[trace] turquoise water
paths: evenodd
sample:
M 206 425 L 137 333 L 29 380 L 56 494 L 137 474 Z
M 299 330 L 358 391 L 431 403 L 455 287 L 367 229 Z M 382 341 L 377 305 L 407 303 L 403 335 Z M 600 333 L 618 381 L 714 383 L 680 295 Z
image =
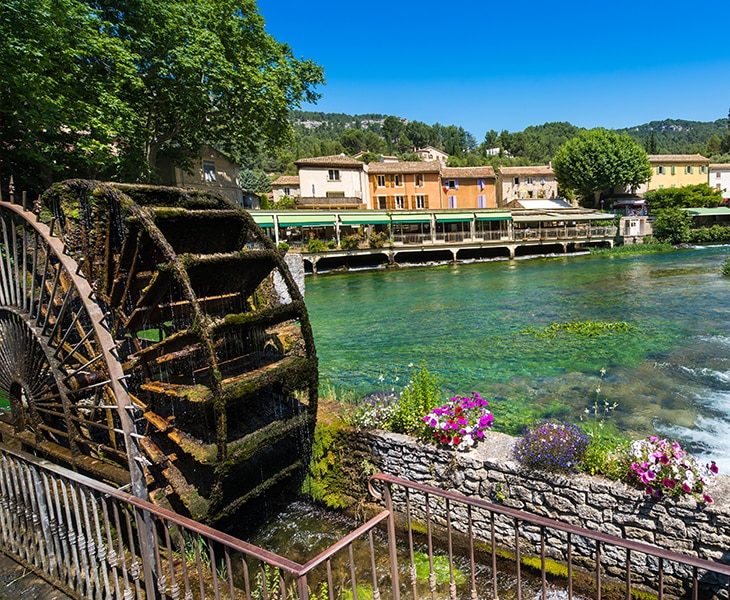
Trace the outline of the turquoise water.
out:
M 527 420 L 548 416 L 577 421 L 596 400 L 619 403 L 610 420 L 632 437 L 656 433 L 677 438 L 696 454 L 710 454 L 730 471 L 730 279 L 721 275 L 720 268 L 730 253 L 730 246 L 719 246 L 648 255 L 618 256 L 573 256 L 317 275 L 306 280 L 306 299 L 319 356 L 322 387 L 359 394 L 398 388 L 409 381 L 412 369 L 424 365 L 442 378 L 444 394 L 477 391 L 490 400 L 497 429 L 516 433 Z M 632 331 L 589 338 L 563 333 L 552 339 L 539 338 L 524 331 L 570 321 L 627 321 Z

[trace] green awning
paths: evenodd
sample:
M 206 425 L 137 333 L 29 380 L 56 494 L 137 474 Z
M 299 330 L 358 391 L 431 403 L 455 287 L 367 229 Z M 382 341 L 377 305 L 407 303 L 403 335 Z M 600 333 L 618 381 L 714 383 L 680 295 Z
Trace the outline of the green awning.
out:
M 730 217 L 730 208 L 726 207 L 715 207 L 713 208 L 690 208 L 684 209 L 689 215 L 694 216 L 726 216 Z
M 250 212 L 251 216 L 256 224 L 263 228 L 273 228 L 274 224 L 273 215 L 269 214 L 257 214 L 254 212 Z
M 511 220 L 512 216 L 510 212 L 500 211 L 493 211 L 489 212 L 476 212 L 475 215 L 477 221 L 484 221 L 507 220 Z
M 367 211 L 354 211 L 351 213 L 340 213 L 339 216 L 342 225 L 346 225 L 350 226 L 355 225 L 365 225 L 388 224 L 390 223 L 390 219 L 387 213 L 383 212 Z
M 469 222 L 473 221 L 474 217 L 473 211 L 468 213 L 436 213 L 435 216 L 437 222 L 446 223 L 465 222 Z
M 392 213 L 391 216 L 393 224 L 431 224 L 431 217 L 430 213 L 423 213 L 419 214 L 409 213 L 404 214 L 398 213 Z
M 334 227 L 336 218 L 333 213 L 311 214 L 305 214 L 288 213 L 284 214 L 278 214 L 278 222 L 281 227 L 289 227 L 293 226 L 304 227 L 308 227 L 327 226 Z
M 514 222 L 566 221 L 565 222 L 597 220 L 612 220 L 615 216 L 609 213 L 591 212 L 582 212 L 578 211 L 574 213 L 564 212 L 560 213 L 556 212 L 544 212 L 540 211 L 533 214 L 521 214 L 511 216 Z

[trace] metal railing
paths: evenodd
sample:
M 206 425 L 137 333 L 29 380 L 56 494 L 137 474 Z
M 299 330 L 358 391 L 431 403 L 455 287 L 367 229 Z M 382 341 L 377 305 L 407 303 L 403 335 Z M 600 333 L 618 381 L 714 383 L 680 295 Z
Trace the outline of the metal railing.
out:
M 428 597 L 473 598 L 502 596 L 505 572 L 511 577 L 511 596 L 521 600 L 523 593 L 546 598 L 549 587 L 559 585 L 569 599 L 577 595 L 601 598 L 619 588 L 622 596 L 630 600 L 633 589 L 642 589 L 659 597 L 726 598 L 730 566 L 668 551 L 654 546 L 584 529 L 496 504 L 382 474 L 371 477 L 371 493 L 385 504 L 383 511 L 303 564 L 262 549 L 101 483 L 17 451 L 3 448 L 0 457 L 0 539 L 3 551 L 76 598 L 128 600 L 157 598 L 174 599 L 309 600 L 332 600 L 362 596 L 418 599 Z M 157 535 L 149 553 L 140 552 L 140 534 L 149 523 Z M 550 564 L 562 565 L 562 572 L 551 584 L 547 572 Z

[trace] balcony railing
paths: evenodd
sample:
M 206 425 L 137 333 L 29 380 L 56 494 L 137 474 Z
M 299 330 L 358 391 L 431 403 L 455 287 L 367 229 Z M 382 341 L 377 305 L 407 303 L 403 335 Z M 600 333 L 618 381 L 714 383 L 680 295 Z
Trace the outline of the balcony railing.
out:
M 382 474 L 371 477 L 371 491 L 384 507 L 381 512 L 304 564 L 262 549 L 110 487 L 25 454 L 4 448 L 0 457 L 0 540 L 3 551 L 76 598 L 173 599 L 307 600 L 314 590 L 319 598 L 357 598 L 365 589 L 372 598 L 417 599 L 447 595 L 451 598 L 498 598 L 506 576 L 518 600 L 528 587 L 546 599 L 548 589 L 560 586 L 567 597 L 615 597 L 617 589 L 627 600 L 637 588 L 660 599 L 674 597 L 713 598 L 727 597 L 730 566 L 586 529 L 477 499 Z M 563 565 L 563 574 L 548 582 L 548 562 Z M 425 556 L 417 566 L 416 555 Z

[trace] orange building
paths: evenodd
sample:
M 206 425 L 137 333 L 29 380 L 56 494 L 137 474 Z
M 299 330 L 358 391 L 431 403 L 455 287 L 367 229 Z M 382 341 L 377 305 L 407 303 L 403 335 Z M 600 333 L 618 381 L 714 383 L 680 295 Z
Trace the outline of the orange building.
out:
M 478 167 L 444 167 L 441 174 L 442 180 L 442 190 L 444 194 L 445 204 L 443 208 L 465 209 L 470 208 L 497 208 L 496 193 L 496 178 L 494 170 L 491 166 L 480 166 Z
M 367 168 L 371 206 L 368 208 L 383 210 L 420 210 L 444 208 L 440 178 L 441 166 L 439 162 L 415 162 L 383 162 L 369 163 Z

